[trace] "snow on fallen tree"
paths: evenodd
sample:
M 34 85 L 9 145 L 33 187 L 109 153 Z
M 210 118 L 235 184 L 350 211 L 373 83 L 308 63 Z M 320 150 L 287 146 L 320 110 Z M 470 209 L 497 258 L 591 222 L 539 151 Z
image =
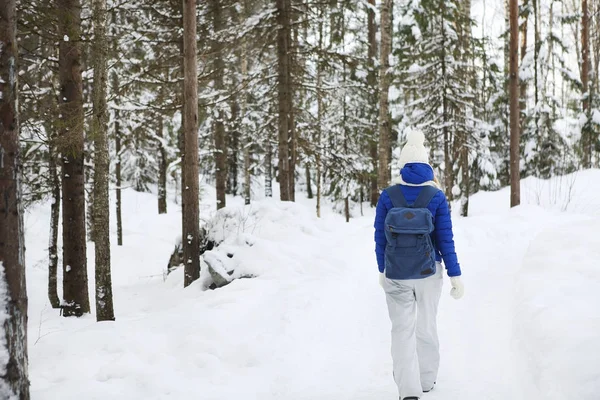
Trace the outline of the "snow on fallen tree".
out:
M 287 271 L 293 273 L 303 273 L 308 266 L 300 261 L 316 247 L 322 244 L 318 236 L 318 231 L 328 226 L 324 220 L 317 219 L 312 209 L 300 204 L 289 202 L 282 202 L 269 199 L 255 202 L 251 205 L 235 207 L 229 206 L 218 211 L 203 225 L 201 248 L 202 257 L 200 284 L 203 289 L 215 289 L 226 285 L 237 279 L 279 275 Z M 179 266 L 182 261 L 178 243 L 169 263 L 169 269 Z

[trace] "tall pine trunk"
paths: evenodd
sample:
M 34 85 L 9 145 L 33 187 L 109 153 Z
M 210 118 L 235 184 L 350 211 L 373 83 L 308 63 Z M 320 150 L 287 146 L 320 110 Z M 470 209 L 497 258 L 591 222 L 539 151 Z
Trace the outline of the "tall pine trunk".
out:
M 156 117 L 157 119 L 157 124 L 158 150 L 159 155 L 158 164 L 159 172 L 158 181 L 158 214 L 167 214 L 167 151 L 164 145 L 164 119 L 162 114 L 158 113 Z
M 184 288 L 199 278 L 200 271 L 199 224 L 199 176 L 198 153 L 198 104 L 197 57 L 196 28 L 197 24 L 196 13 L 196 0 L 183 0 L 183 38 L 184 100 L 183 118 L 184 122 L 184 152 L 182 156 L 184 182 L 182 198 L 184 206 L 183 212 L 182 241 L 184 266 Z
M 271 137 L 271 133 L 269 132 L 267 139 L 265 159 L 265 197 L 269 198 L 273 197 L 272 180 L 273 182 L 273 141 Z
M 367 81 L 369 92 L 369 107 L 370 128 L 369 135 L 369 153 L 371 161 L 371 170 L 369 178 L 369 197 L 371 206 L 375 207 L 379 198 L 378 181 L 378 152 L 377 107 L 376 109 L 378 88 L 377 81 L 377 70 L 375 67 L 375 62 L 377 55 L 377 40 L 376 36 L 377 28 L 375 18 L 375 0 L 368 0 L 367 14 L 368 16 L 367 22 L 368 50 L 367 59 L 368 71 Z
M 523 62 L 527 52 L 528 23 L 529 19 L 529 0 L 525 0 L 523 4 L 524 11 L 523 16 L 524 20 L 520 27 L 521 42 L 520 59 L 520 64 L 522 68 Z M 520 111 L 521 115 L 520 119 L 521 129 L 525 129 L 525 120 L 527 104 L 527 80 L 521 80 L 520 83 Z M 523 133 L 521 130 L 521 136 Z
M 244 176 L 243 191 L 245 205 L 249 205 L 251 202 L 251 158 L 250 154 L 252 141 L 248 127 L 246 123 L 247 101 L 248 96 L 246 87 L 244 88 L 242 93 L 241 116 L 241 122 L 240 127 L 243 140 L 243 150 Z M 248 63 L 247 44 L 245 40 L 242 44 L 241 61 L 241 72 L 243 85 L 245 86 L 248 78 Z M 246 8 L 244 3 L 244 16 L 246 16 Z
M 221 101 L 217 100 L 216 109 L 216 117 L 214 123 L 214 132 L 216 181 L 216 190 L 217 210 L 226 206 L 227 166 L 227 144 L 225 138 L 225 123 L 224 125 L 225 113 L 221 111 L 224 106 Z M 222 47 L 217 35 L 222 30 L 222 12 L 220 0 L 212 0 L 213 34 L 215 37 L 212 42 L 213 73 L 214 79 L 213 83 L 215 91 L 219 94 L 219 98 L 224 89 L 223 78 L 224 65 L 222 57 Z
M 230 106 L 231 111 L 230 126 L 227 135 L 227 144 L 226 148 L 228 152 L 227 155 L 227 190 L 226 192 L 234 196 L 237 196 L 239 188 L 239 180 L 238 182 L 239 170 L 238 166 L 239 158 L 240 136 L 240 102 L 238 97 L 238 93 L 234 91 L 231 95 Z M 234 87 L 240 83 L 234 83 Z
M 381 42 L 380 57 L 379 94 L 379 116 L 378 179 L 378 183 L 379 189 L 384 189 L 389 183 L 391 175 L 390 166 L 390 131 L 391 129 L 389 115 L 389 90 L 391 78 L 390 74 L 389 57 L 391 53 L 392 30 L 391 15 L 392 0 L 383 0 L 381 4 Z
M 590 30 L 589 5 L 587 0 L 582 0 L 581 4 L 582 10 L 581 41 L 581 57 L 582 63 L 581 67 L 582 97 L 582 110 L 587 119 L 582 131 L 583 145 L 583 168 L 590 168 L 592 164 L 592 154 L 594 143 L 592 132 L 593 132 L 590 119 L 590 104 L 589 87 L 590 65 L 590 46 L 589 44 Z
M 0 193 L 0 287 L 0 308 L 3 314 L 3 322 L 0 329 L 3 356 L 1 365 L 0 390 L 4 396 L 20 400 L 29 400 L 27 325 L 27 309 L 28 305 L 25 274 L 25 250 L 23 216 L 23 207 L 21 196 L 21 171 L 19 142 L 18 77 L 18 52 L 16 36 L 16 7 L 15 0 L 5 0 L 0 6 Z
M 122 188 L 121 157 L 122 147 L 121 142 L 120 115 L 119 111 L 115 109 L 115 143 L 116 161 L 115 165 L 116 187 L 116 209 L 117 231 L 117 242 L 118 246 L 123 246 L 123 233 L 122 210 Z
M 461 73 L 464 74 L 465 91 L 471 91 L 474 95 L 475 91 L 474 78 L 475 70 L 470 65 L 473 55 L 471 49 L 471 0 L 462 0 L 460 9 L 461 15 L 459 32 L 462 50 L 461 54 L 463 67 Z M 468 126 L 466 104 L 460 110 L 460 117 L 462 126 L 460 134 L 461 135 L 460 142 L 459 161 L 461 173 L 461 185 L 460 212 L 463 217 L 468 216 L 469 205 L 470 187 L 469 140 L 469 128 Z
M 292 155 L 290 151 L 290 145 L 292 142 L 292 111 L 290 106 L 292 102 L 291 72 L 290 57 L 291 33 L 291 0 L 276 0 L 277 38 L 277 49 L 278 71 L 277 77 L 278 103 L 278 124 L 279 154 L 278 171 L 280 190 L 280 197 L 281 201 L 293 201 L 292 189 L 290 191 L 290 178 L 293 173 Z
M 532 0 L 534 15 L 534 108 L 539 110 L 540 106 L 540 71 L 541 67 L 539 58 L 540 58 L 541 43 L 540 32 L 540 0 Z M 539 145 L 541 141 L 540 135 L 542 134 L 542 129 L 540 129 L 540 123 L 541 113 L 537 112 L 535 117 L 536 135 L 536 151 L 538 154 L 540 150 Z
M 453 136 L 448 126 L 451 118 L 448 102 L 448 88 L 445 81 L 442 83 L 443 87 L 442 111 L 444 151 L 444 179 L 445 193 L 449 203 L 453 200 L 454 174 L 453 165 L 452 148 Z M 445 3 L 441 1 L 441 19 L 440 23 L 441 27 L 441 35 L 443 43 L 446 44 L 447 34 L 445 24 L 447 20 Z M 442 76 L 446 78 L 448 67 L 446 57 L 447 55 L 445 46 L 442 46 L 441 61 Z
M 157 122 L 157 128 L 158 158 L 158 167 L 159 171 L 158 182 L 158 214 L 167 214 L 167 164 L 168 166 L 167 151 L 165 146 L 164 127 L 164 117 L 162 113 L 158 112 L 156 116 Z M 159 94 L 161 102 L 164 101 L 165 95 L 165 86 L 162 86 Z M 168 74 L 165 74 L 165 79 L 168 79 Z
M 239 188 L 239 176 L 240 146 L 243 142 L 241 135 L 242 120 L 244 116 L 241 111 L 243 100 L 239 98 L 245 96 L 245 90 L 238 90 L 236 89 L 230 92 L 229 106 L 231 111 L 229 122 L 229 129 L 227 135 L 227 146 L 228 151 L 227 164 L 227 193 L 237 197 Z M 231 85 L 235 88 L 241 87 L 239 76 L 243 75 L 240 70 L 242 55 L 242 46 L 236 46 L 233 53 L 239 64 L 232 64 L 232 71 L 228 74 L 231 78 Z M 243 11 L 244 4 L 240 4 L 240 8 L 234 7 L 229 7 L 231 24 L 237 26 L 242 22 L 240 17 L 244 17 L 244 14 L 240 15 L 240 11 Z M 214 34 L 218 34 L 216 28 Z M 221 49 L 225 46 L 221 43 Z M 223 51 L 221 50 L 219 57 Z
M 323 101 L 322 83 L 323 67 L 322 52 L 326 50 L 323 47 L 323 8 L 321 8 L 319 13 L 318 32 L 318 47 L 319 55 L 317 58 L 316 72 L 317 76 L 316 88 L 317 106 L 317 125 L 315 131 L 315 152 L 316 174 L 316 214 L 319 219 L 321 216 L 321 209 L 323 172 L 322 163 L 323 139 L 322 128 L 324 108 Z
M 108 49 L 106 35 L 106 0 L 93 0 L 93 24 L 94 28 L 93 55 L 94 70 L 92 131 L 95 144 L 94 157 L 94 204 L 93 211 L 94 219 L 95 255 L 96 317 L 97 321 L 111 321 L 115 319 L 113 304 L 111 269 L 110 234 L 109 171 L 107 101 L 106 97 L 107 81 L 107 65 Z
M 509 0 L 510 41 L 509 46 L 510 51 L 509 84 L 510 127 L 510 165 L 511 197 L 510 202 L 512 207 L 520 205 L 520 141 L 519 118 L 519 56 L 518 52 L 519 36 L 518 11 L 518 0 Z
M 86 242 L 84 171 L 83 92 L 81 67 L 81 7 L 80 0 L 57 0 L 59 19 L 59 31 L 60 45 L 59 50 L 60 102 L 60 138 L 58 142 L 62 160 L 62 187 L 63 209 L 62 218 L 63 250 L 63 316 L 79 316 L 90 312 L 87 271 Z
M 60 299 L 58 295 L 57 275 L 58 269 L 58 238 L 60 219 L 61 187 L 57 164 L 57 158 L 55 142 L 56 138 L 53 127 L 49 127 L 52 131 L 49 142 L 49 169 L 52 197 L 50 216 L 50 228 L 48 254 L 49 255 L 48 296 L 50 303 L 53 308 L 60 308 Z
M 121 187 L 122 183 L 121 168 L 121 138 L 120 111 L 115 107 L 114 114 L 114 127 L 115 147 L 116 157 L 115 168 L 116 190 L 116 210 L 117 232 L 117 242 L 118 246 L 123 246 L 122 201 L 122 192 Z M 117 14 L 114 9 L 111 14 L 111 33 L 113 37 L 113 41 L 112 44 L 114 52 L 118 52 L 119 46 L 117 38 Z M 119 76 L 117 72 L 112 72 L 111 79 L 112 93 L 116 94 L 120 93 L 119 86 Z

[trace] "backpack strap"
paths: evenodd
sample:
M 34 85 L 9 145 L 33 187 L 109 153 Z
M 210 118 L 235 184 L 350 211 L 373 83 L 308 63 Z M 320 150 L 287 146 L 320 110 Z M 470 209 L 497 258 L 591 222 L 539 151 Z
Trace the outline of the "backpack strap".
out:
M 409 206 L 401 190 L 400 185 L 395 185 L 385 189 L 389 196 L 391 200 L 394 207 L 395 208 L 403 207 L 407 207 Z
M 427 208 L 432 199 L 433 199 L 440 189 L 429 185 L 423 187 L 415 201 L 412 206 L 414 208 Z

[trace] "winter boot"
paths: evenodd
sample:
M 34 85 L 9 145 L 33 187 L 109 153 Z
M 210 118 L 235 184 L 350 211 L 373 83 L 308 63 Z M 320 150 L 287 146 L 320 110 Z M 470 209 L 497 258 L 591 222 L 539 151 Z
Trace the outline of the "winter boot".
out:
M 426 390 L 423 390 L 424 393 L 427 393 L 433 390 L 435 386 L 436 382 L 435 381 L 433 385 L 430 389 Z

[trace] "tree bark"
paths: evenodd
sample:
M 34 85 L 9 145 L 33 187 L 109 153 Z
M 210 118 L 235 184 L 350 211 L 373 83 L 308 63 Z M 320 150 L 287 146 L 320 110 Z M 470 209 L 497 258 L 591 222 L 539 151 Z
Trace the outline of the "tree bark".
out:
M 461 172 L 461 195 L 460 208 L 461 216 L 468 217 L 470 189 L 469 140 L 470 133 L 468 129 L 466 104 L 460 111 L 460 117 L 462 126 L 460 130 L 461 134 L 459 160 Z M 471 90 L 475 94 L 475 69 L 469 66 L 473 56 L 471 48 L 472 41 L 471 32 L 471 0 L 462 0 L 461 5 L 461 25 L 460 29 L 462 53 L 462 62 L 464 66 L 461 72 L 465 76 L 464 81 L 466 85 L 465 90 Z
M 122 193 L 121 152 L 122 151 L 121 138 L 120 111 L 116 108 L 114 111 L 114 130 L 115 146 L 116 160 L 115 164 L 116 194 L 116 210 L 117 232 L 117 242 L 118 246 L 123 246 L 123 234 L 122 211 Z M 111 74 L 111 84 L 113 93 L 119 93 L 119 77 L 116 71 Z M 115 12 L 112 15 L 112 24 L 117 24 Z M 118 46 L 114 43 L 115 48 Z M 113 35 L 117 35 L 114 31 Z
M 378 185 L 380 190 L 384 189 L 388 185 L 391 176 L 389 151 L 391 146 L 390 141 L 389 101 L 388 97 L 391 78 L 390 75 L 389 57 L 391 53 L 392 30 L 391 15 L 392 0 L 383 0 L 381 6 L 381 44 L 380 57 L 379 96 L 379 145 L 378 150 L 379 154 L 378 167 Z
M 523 6 L 525 9 L 524 15 L 523 13 L 524 20 L 520 28 L 521 41 L 520 60 L 520 65 L 523 66 L 523 62 L 526 55 L 527 49 L 528 20 L 529 16 L 529 0 L 524 0 Z M 523 79 L 520 83 L 520 109 L 521 117 L 520 119 L 521 129 L 524 129 L 525 125 L 524 121 L 525 119 L 527 103 L 527 81 Z M 521 136 L 523 133 L 521 131 Z
M 226 204 L 227 166 L 227 147 L 225 137 L 224 113 L 222 111 L 223 104 L 219 101 L 216 105 L 216 116 L 214 124 L 215 160 L 217 209 L 225 208 Z M 216 37 L 212 40 L 213 73 L 214 79 L 213 83 L 215 91 L 220 94 L 224 91 L 223 77 L 224 65 L 222 57 L 222 45 Z M 220 0 L 213 0 L 211 4 L 212 5 L 213 27 L 213 35 L 217 37 L 222 28 L 222 12 Z
M 157 116 L 157 135 L 159 139 L 158 143 L 159 159 L 159 164 L 158 166 L 159 170 L 158 193 L 158 214 L 167 214 L 167 152 L 163 142 L 164 138 L 164 122 L 163 115 L 159 113 Z
M 319 54 L 317 58 L 316 72 L 317 76 L 316 88 L 317 106 L 317 125 L 315 131 L 316 135 L 315 140 L 315 152 L 316 174 L 316 214 L 319 219 L 321 215 L 322 185 L 323 177 L 323 173 L 321 152 L 323 151 L 323 142 L 322 128 L 324 109 L 322 88 L 323 62 L 321 54 L 327 50 L 323 48 L 323 14 L 322 7 L 319 12 L 318 33 L 318 48 Z
M 106 35 L 106 0 L 93 0 L 93 20 L 94 32 L 93 51 L 94 65 L 92 130 L 95 144 L 94 157 L 94 211 L 95 261 L 96 311 L 96 321 L 115 321 L 113 302 L 111 268 L 110 235 L 109 169 L 107 101 L 106 97 L 107 79 L 107 63 L 108 51 Z
M 532 0 L 534 11 L 534 105 L 535 109 L 540 109 L 540 85 L 539 83 L 540 79 L 540 63 L 539 56 L 541 47 L 540 28 L 539 24 L 540 16 L 539 4 L 540 0 Z M 539 151 L 540 135 L 543 133 L 539 126 L 540 122 L 540 115 L 539 111 L 535 117 L 536 135 L 537 136 L 535 141 L 537 153 Z
M 265 159 L 265 197 L 269 198 L 273 197 L 272 183 L 273 179 L 273 146 L 271 138 L 271 134 L 269 134 L 267 139 Z
M 239 185 L 238 179 L 239 173 L 239 169 L 238 165 L 239 161 L 240 135 L 240 102 L 238 98 L 238 94 L 234 91 L 231 95 L 230 106 L 231 111 L 230 128 L 227 133 L 227 172 L 227 193 L 236 196 L 238 195 Z
M 84 171 L 83 93 L 81 67 L 81 7 L 80 0 L 57 0 L 59 17 L 59 40 L 60 110 L 61 115 L 59 148 L 62 158 L 62 186 L 63 208 L 62 218 L 63 230 L 63 316 L 79 316 L 90 312 L 87 271 L 86 242 Z
M 56 309 L 60 307 L 60 299 L 58 295 L 57 279 L 58 265 L 58 234 L 60 219 L 61 188 L 57 165 L 57 156 L 54 143 L 56 139 L 53 133 L 50 138 L 49 149 L 49 171 L 52 190 L 51 219 L 50 223 L 49 246 L 48 250 L 49 254 L 48 296 L 51 306 Z
M 290 49 L 291 37 L 291 4 L 290 0 L 276 0 L 276 14 L 278 28 L 277 33 L 278 85 L 278 116 L 279 156 L 278 169 L 281 201 L 292 201 L 292 194 L 290 190 L 290 177 L 293 172 L 292 157 L 290 150 L 290 146 L 292 139 L 292 111 L 290 107 L 292 94 L 291 81 Z
M 582 90 L 583 94 L 582 98 L 582 108 L 583 114 L 587 117 L 588 121 L 584 125 L 582 134 L 584 146 L 584 157 L 583 164 L 584 168 L 591 168 L 592 162 L 592 154 L 594 142 L 592 136 L 592 131 L 591 124 L 589 120 L 590 116 L 589 89 L 590 63 L 590 48 L 589 44 L 590 28 L 589 8 L 587 0 L 582 0 L 581 4 L 582 10 L 582 16 L 581 39 L 582 44 L 581 49 L 582 61 L 581 72 Z
M 367 83 L 370 91 L 369 95 L 370 97 L 369 106 L 370 104 L 369 115 L 371 125 L 369 133 L 369 152 L 371 160 L 371 172 L 369 177 L 370 201 L 371 207 L 375 207 L 379 198 L 378 181 L 378 147 L 377 114 L 376 103 L 377 105 L 377 71 L 375 67 L 375 60 L 377 56 L 377 40 L 376 36 L 377 28 L 375 18 L 375 0 L 368 0 L 367 15 L 367 21 L 368 51 L 367 56 L 368 70 Z
M 199 224 L 199 176 L 198 153 L 198 94 L 197 79 L 196 6 L 196 0 L 183 0 L 183 5 L 184 93 L 184 151 L 183 157 L 184 175 L 183 201 L 185 205 L 183 219 L 183 228 L 182 237 L 184 266 L 184 288 L 199 278 L 200 271 Z
M 442 127 L 444 144 L 444 179 L 445 193 L 449 204 L 453 201 L 454 197 L 453 193 L 454 181 L 454 176 L 452 150 L 453 135 L 452 134 L 448 127 L 451 117 L 448 102 L 448 89 L 444 84 L 443 92 L 442 107 L 443 129 Z M 441 33 L 443 42 L 446 43 L 446 37 L 445 22 L 447 19 L 445 2 L 441 2 Z M 441 60 L 442 76 L 446 77 L 447 75 L 446 47 L 442 48 Z
M 251 202 L 251 160 L 250 151 L 252 143 L 252 139 L 246 122 L 247 100 L 248 96 L 246 87 L 245 89 L 244 87 L 242 96 L 241 113 L 241 122 L 240 126 L 243 143 L 244 175 L 244 185 L 243 189 L 244 193 L 244 199 L 245 205 L 249 205 Z M 242 44 L 241 61 L 241 67 L 242 81 L 245 86 L 248 76 L 248 63 L 247 44 L 245 40 Z M 244 20 L 246 17 L 246 5 L 244 1 L 244 11 L 243 9 Z
M 509 96 L 510 116 L 510 167 L 511 189 L 511 208 L 520 205 L 520 141 L 519 118 L 519 73 L 518 69 L 519 65 L 518 51 L 519 35 L 518 12 L 518 0 L 509 0 L 510 38 Z
M 115 109 L 115 143 L 116 161 L 115 165 L 116 185 L 116 209 L 117 231 L 117 242 L 118 246 L 123 246 L 123 234 L 122 211 L 122 185 L 121 162 L 121 134 L 119 118 L 120 118 L 120 112 Z
M 19 143 L 18 76 L 18 51 L 16 35 L 16 0 L 5 0 L 0 6 L 0 284 L 2 288 L 0 299 L 0 308 L 4 314 L 2 327 L 0 331 L 3 336 L 2 345 L 4 365 L 0 365 L 0 391 L 20 400 L 29 400 L 27 325 L 27 297 L 25 271 L 25 249 L 23 219 L 23 205 L 21 199 L 21 172 Z

